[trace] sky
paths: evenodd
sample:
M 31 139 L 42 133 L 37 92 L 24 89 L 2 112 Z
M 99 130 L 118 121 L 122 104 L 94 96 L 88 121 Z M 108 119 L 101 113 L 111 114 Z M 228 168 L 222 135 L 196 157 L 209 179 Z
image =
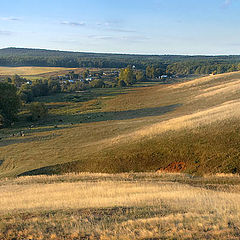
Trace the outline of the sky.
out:
M 123 53 L 144 54 L 159 54 L 220 55 L 224 54 L 229 55 L 236 54 L 240 55 L 240 0 L 0 0 L 0 48 L 14 47 L 37 48 L 89 52 Z

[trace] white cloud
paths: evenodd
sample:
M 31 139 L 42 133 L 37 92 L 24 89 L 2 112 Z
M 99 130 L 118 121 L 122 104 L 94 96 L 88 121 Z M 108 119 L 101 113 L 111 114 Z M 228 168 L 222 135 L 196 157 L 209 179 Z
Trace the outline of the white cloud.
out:
M 84 22 L 74 22 L 68 21 L 64 21 L 60 23 L 64 25 L 75 26 L 84 26 L 87 24 Z
M 20 21 L 21 19 L 22 18 L 14 17 L 0 17 L 0 20 L 5 21 Z
M 112 36 L 107 36 L 95 35 L 92 35 L 88 36 L 88 38 L 96 40 L 111 40 L 116 38 Z
M 124 33 L 136 33 L 136 31 L 134 30 L 127 29 L 113 28 L 109 28 L 106 30 L 110 31 Z
M 223 4 L 221 5 L 225 8 L 226 8 L 230 6 L 232 2 L 232 0 L 224 0 Z
M 8 31 L 0 30 L 0 35 L 11 35 L 12 32 Z

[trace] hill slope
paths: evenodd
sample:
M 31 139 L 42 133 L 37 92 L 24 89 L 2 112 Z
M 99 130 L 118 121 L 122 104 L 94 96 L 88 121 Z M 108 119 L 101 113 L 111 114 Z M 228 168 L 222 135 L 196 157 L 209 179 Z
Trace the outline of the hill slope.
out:
M 169 171 L 181 171 L 198 174 L 222 172 L 240 173 L 240 110 L 240 72 L 236 72 L 197 79 L 189 82 L 171 85 L 157 85 L 152 87 L 129 89 L 122 94 L 117 93 L 113 96 L 102 96 L 87 103 L 99 106 L 94 110 L 76 113 L 74 125 L 63 124 L 60 128 L 54 129 L 51 125 L 28 131 L 25 138 L 7 138 L 0 142 L 1 149 L 0 156 L 2 163 L 0 167 L 0 176 L 10 176 L 22 174 L 43 174 L 62 173 L 76 171 L 103 172 L 150 171 L 164 170 Z M 78 122 L 78 117 L 84 117 L 89 119 L 82 123 Z

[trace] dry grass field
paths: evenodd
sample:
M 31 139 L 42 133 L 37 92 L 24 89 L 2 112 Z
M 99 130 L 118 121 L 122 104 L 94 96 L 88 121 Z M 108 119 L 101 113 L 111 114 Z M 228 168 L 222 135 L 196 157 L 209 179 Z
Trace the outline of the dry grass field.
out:
M 93 174 L 84 173 L 80 174 L 71 174 L 59 176 L 49 176 L 23 177 L 15 179 L 0 180 L 0 239 L 4 240 L 15 239 L 54 239 L 58 240 L 67 239 L 147 239 L 240 239 L 240 177 L 236 175 L 220 175 L 200 177 L 191 177 L 191 175 L 158 173 L 118 174 Z
M 239 162 L 240 156 L 240 73 L 236 72 L 197 79 L 182 83 L 168 85 L 152 84 L 147 87 L 138 86 L 124 89 L 96 89 L 83 92 L 42 97 L 36 100 L 46 103 L 49 109 L 49 116 L 44 121 L 34 123 L 33 127 L 25 121 L 26 111 L 20 113 L 20 121 L 12 128 L 0 130 L 0 240 L 50 239 L 59 240 L 97 239 L 137 239 L 141 240 L 172 239 L 240 239 L 240 166 Z M 16 135 L 20 131 L 24 131 L 25 137 Z M 27 176 L 26 175 L 44 174 L 51 175 Z
M 238 133 L 240 129 L 240 99 L 240 73 L 236 72 L 206 77 L 178 84 L 164 85 L 154 85 L 147 87 L 139 87 L 124 89 L 98 89 L 91 92 L 83 92 L 71 94 L 63 94 L 37 99 L 48 104 L 50 116 L 44 122 L 36 123 L 33 128 L 29 128 L 30 124 L 20 123 L 11 129 L 0 130 L 0 149 L 0 177 L 15 176 L 22 174 L 39 174 L 65 173 L 74 171 L 81 172 L 99 172 L 116 173 L 134 171 L 140 172 L 145 171 L 154 171 L 167 168 L 176 162 L 184 162 L 184 171 L 193 174 L 198 174 L 224 172 L 229 173 L 240 172 L 239 161 L 240 137 Z M 21 130 L 25 132 L 25 137 L 11 136 Z
M 65 71 L 69 71 L 74 70 L 73 68 L 69 68 L 53 67 L 0 67 L 0 76 L 3 75 L 5 76 L 10 75 L 14 75 L 16 74 L 22 76 L 31 76 L 44 74 L 49 73 Z

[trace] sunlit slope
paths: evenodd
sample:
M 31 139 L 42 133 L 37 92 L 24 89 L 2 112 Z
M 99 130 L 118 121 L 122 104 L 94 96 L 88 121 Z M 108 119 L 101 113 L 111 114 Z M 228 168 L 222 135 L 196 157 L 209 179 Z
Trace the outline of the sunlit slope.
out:
M 194 173 L 219 172 L 240 172 L 240 166 L 239 162 L 240 156 L 240 98 L 240 72 L 205 77 L 188 82 L 172 85 L 159 85 L 147 88 L 137 88 L 128 90 L 126 94 L 122 94 L 109 98 L 99 97 L 97 100 L 101 107 L 94 112 L 88 112 L 89 116 L 96 116 L 87 123 L 77 123 L 73 125 L 64 125 L 59 130 L 48 126 L 40 130 L 30 131 L 24 139 L 7 139 L 0 143 L 1 148 L 0 157 L 3 161 L 0 167 L 0 176 L 8 176 L 21 174 L 56 173 L 79 171 L 106 172 L 143 171 L 169 170 L 176 163 L 180 162 L 184 165 L 182 171 Z M 98 119 L 99 114 L 106 117 Z
M 26 76 L 38 75 L 43 74 L 57 72 L 74 70 L 73 68 L 69 68 L 53 67 L 0 67 L 0 76 L 12 75 L 17 74 L 17 75 Z

